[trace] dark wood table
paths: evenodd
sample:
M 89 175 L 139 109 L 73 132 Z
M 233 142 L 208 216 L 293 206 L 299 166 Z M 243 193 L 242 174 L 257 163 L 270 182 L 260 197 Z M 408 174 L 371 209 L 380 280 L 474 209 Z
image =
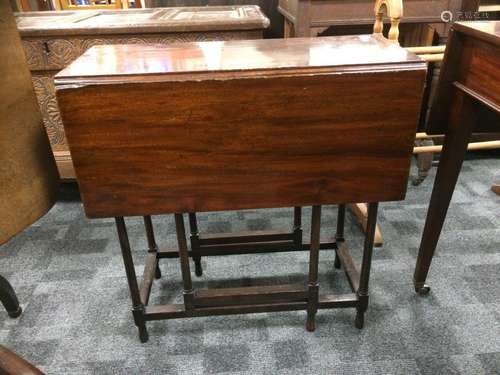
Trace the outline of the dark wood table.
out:
M 212 315 L 307 309 L 307 330 L 315 330 L 315 312 L 320 308 L 348 307 L 357 309 L 355 325 L 361 329 L 368 303 L 368 283 L 378 202 L 400 200 L 405 196 L 413 141 L 426 71 L 425 62 L 378 34 L 344 37 L 189 43 L 170 47 L 122 45 L 93 47 L 56 76 L 57 95 L 86 214 L 91 218 L 115 217 L 133 305 L 133 315 L 142 341 L 148 340 L 146 321 Z M 311 243 L 298 246 L 279 233 L 260 233 L 258 238 L 274 243 L 273 251 L 306 250 L 310 252 L 309 274 L 302 284 L 194 290 L 191 278 L 189 256 L 266 252 L 255 243 L 255 236 L 242 236 L 253 245 L 214 249 L 209 246 L 210 238 L 206 238 L 202 254 L 188 250 L 183 213 L 312 205 Z M 153 306 L 148 304 L 154 277 L 160 277 L 159 258 L 180 258 L 185 303 Z M 345 202 L 370 202 L 361 271 L 357 271 L 343 237 Z M 343 295 L 319 294 L 318 259 L 320 247 L 336 250 L 336 267 L 343 266 L 353 292 Z M 142 282 L 137 282 L 124 216 L 144 216 L 150 246 Z M 150 214 L 175 214 L 178 249 L 161 250 L 156 244 Z M 321 207 L 325 204 L 340 204 L 336 241 L 320 243 Z M 226 239 L 234 244 L 234 236 Z
M 431 109 L 427 134 L 445 134 L 445 141 L 433 189 L 417 260 L 414 278 L 415 291 L 425 294 L 430 291 L 425 282 L 462 164 L 472 132 L 487 133 L 500 131 L 500 21 L 489 21 L 487 22 L 474 22 L 454 23 L 447 46 L 435 101 Z

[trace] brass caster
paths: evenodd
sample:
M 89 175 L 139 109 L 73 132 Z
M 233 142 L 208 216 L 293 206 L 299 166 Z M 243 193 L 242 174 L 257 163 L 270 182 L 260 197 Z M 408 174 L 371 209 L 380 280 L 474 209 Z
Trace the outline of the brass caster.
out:
M 431 287 L 426 284 L 425 284 L 420 287 L 415 287 L 416 292 L 420 295 L 423 296 L 428 295 L 430 291 Z

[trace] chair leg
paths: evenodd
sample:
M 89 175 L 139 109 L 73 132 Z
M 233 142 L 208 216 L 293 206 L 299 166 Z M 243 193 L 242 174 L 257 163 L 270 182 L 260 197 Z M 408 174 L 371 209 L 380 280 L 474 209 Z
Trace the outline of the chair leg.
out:
M 147 238 L 148 244 L 148 252 L 154 253 L 158 254 L 158 248 L 154 235 L 154 231 L 151 216 L 148 215 L 143 217 L 144 221 Z M 157 279 L 161 278 L 161 271 L 159 265 L 159 261 L 157 257 L 155 272 L 155 278 Z
M 144 318 L 144 306 L 141 300 L 132 256 L 127 232 L 125 222 L 123 217 L 115 217 L 115 220 L 123 259 L 130 293 L 133 306 L 132 311 L 135 323 L 138 328 L 139 332 L 140 341 L 144 343 L 148 341 L 148 333 L 146 327 L 146 322 Z
M 311 232 L 311 241 L 309 265 L 308 295 L 307 312 L 307 318 L 306 329 L 309 331 L 315 331 L 315 317 L 318 309 L 319 295 L 318 272 L 320 238 L 321 216 L 321 205 L 317 205 L 312 207 Z
M 195 265 L 195 276 L 201 277 L 203 273 L 201 262 L 201 256 L 194 255 L 199 248 L 199 233 L 197 223 L 196 213 L 189 213 L 190 239 L 193 256 L 193 260 Z
M 365 236 L 364 247 L 361 270 L 359 287 L 357 293 L 359 302 L 355 320 L 355 326 L 360 329 L 364 327 L 364 315 L 368 306 L 368 292 L 371 263 L 374 241 L 378 206 L 378 202 L 374 203 L 369 203 L 368 212 L 367 227 Z
M 345 240 L 344 235 L 345 214 L 346 210 L 346 205 L 344 204 L 339 204 L 338 206 L 337 227 L 336 234 L 335 236 L 336 242 L 341 242 Z M 336 252 L 335 255 L 334 268 L 339 269 L 341 268 L 341 264 L 340 259 L 337 254 Z
M 17 297 L 14 290 L 11 285 L 4 277 L 0 276 L 0 300 L 7 311 L 8 315 L 12 318 L 16 318 L 20 316 L 22 312 L 22 309 L 19 304 Z

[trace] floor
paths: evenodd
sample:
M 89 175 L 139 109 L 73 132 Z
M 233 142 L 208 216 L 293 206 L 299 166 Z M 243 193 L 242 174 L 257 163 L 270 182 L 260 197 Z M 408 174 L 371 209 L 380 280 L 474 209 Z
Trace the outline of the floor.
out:
M 466 160 L 453 200 L 429 279 L 432 290 L 426 298 L 413 293 L 411 280 L 435 171 L 418 187 L 409 186 L 406 201 L 380 204 L 379 222 L 385 239 L 384 246 L 375 250 L 372 270 L 370 306 L 363 331 L 353 327 L 354 310 L 320 310 L 317 317 L 317 329 L 313 334 L 305 331 L 305 311 L 175 320 L 149 323 L 150 341 L 144 345 L 139 342 L 130 311 L 130 301 L 113 219 L 91 220 L 85 218 L 81 204 L 66 186 L 59 201 L 47 215 L 3 247 L 0 253 L 0 271 L 13 283 L 24 310 L 21 318 L 11 319 L 0 310 L 0 342 L 18 353 L 50 374 L 297 374 L 499 374 L 500 367 L 500 198 L 489 190 L 493 177 L 500 177 L 500 159 L 489 154 Z M 304 280 L 307 272 L 307 252 L 203 258 L 204 276 L 195 279 L 195 287 L 268 284 L 290 280 Z M 291 227 L 292 209 L 200 214 L 200 229 L 208 232 Z M 177 259 L 161 261 L 163 278 L 153 285 L 152 304 L 180 300 L 180 273 Z M 325 251 L 320 256 L 320 289 L 341 293 L 348 288 L 342 272 L 333 268 L 333 253 Z M 126 220 L 137 264 L 142 264 L 146 246 L 143 225 L 138 217 Z M 154 217 L 158 241 L 175 246 L 173 217 Z M 346 234 L 355 259 L 359 261 L 362 237 L 359 226 L 349 213 Z M 322 238 L 326 239 L 334 233 L 336 208 L 327 206 L 323 209 Z M 309 230 L 309 220 L 304 220 L 305 233 Z M 308 219 L 311 210 L 305 209 L 304 218 Z

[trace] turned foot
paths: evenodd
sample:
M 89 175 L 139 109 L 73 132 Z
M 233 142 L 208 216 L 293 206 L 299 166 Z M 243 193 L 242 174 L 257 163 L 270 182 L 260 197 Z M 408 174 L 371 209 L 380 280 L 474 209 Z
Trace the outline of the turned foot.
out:
M 138 327 L 139 332 L 139 336 L 141 343 L 146 343 L 149 339 L 149 335 L 147 330 L 145 326 L 143 327 Z
M 341 264 L 339 256 L 336 253 L 335 257 L 334 266 L 336 269 L 340 269 L 341 268 Z
M 315 317 L 313 314 L 312 316 L 308 315 L 307 319 L 306 326 L 307 331 L 312 332 L 316 331 L 315 330 Z
M 160 268 L 158 264 L 157 265 L 155 271 L 155 277 L 156 279 L 160 279 L 162 276 Z
M 364 313 L 362 312 L 357 311 L 355 319 L 355 327 L 359 329 L 362 329 L 364 326 Z
M 201 277 L 203 273 L 203 271 L 201 263 L 201 257 L 195 257 L 197 258 L 193 258 L 195 266 L 195 275 L 199 277 Z

